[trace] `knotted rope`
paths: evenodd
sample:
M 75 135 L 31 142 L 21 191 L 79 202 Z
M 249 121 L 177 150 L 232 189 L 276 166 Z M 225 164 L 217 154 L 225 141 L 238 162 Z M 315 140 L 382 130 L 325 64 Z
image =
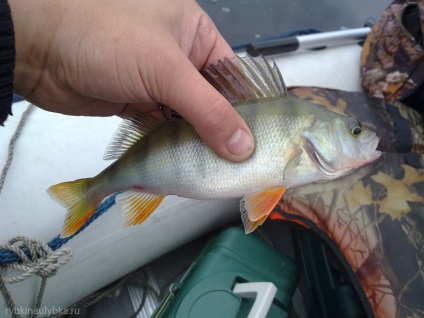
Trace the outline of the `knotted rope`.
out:
M 8 265 L 2 264 L 0 270 L 0 275 L 4 282 L 9 283 L 15 283 L 20 282 L 30 277 L 35 274 L 41 277 L 49 277 L 55 275 L 58 269 L 64 265 L 70 260 L 72 253 L 72 248 L 64 248 L 57 251 L 53 251 L 48 244 L 40 240 L 32 240 L 22 236 L 18 236 L 10 240 L 7 245 L 0 245 L 0 249 L 8 250 L 18 255 L 21 261 L 7 264 Z M 22 272 L 22 274 L 14 277 L 7 277 L 7 268 L 12 268 Z M 29 251 L 29 257 L 27 254 Z
M 17 255 L 21 261 L 19 262 L 4 264 L 0 264 L 0 288 L 13 317 L 18 317 L 15 310 L 16 306 L 5 284 L 6 283 L 15 283 L 20 282 L 34 275 L 40 276 L 42 279 L 39 292 L 32 311 L 31 317 L 36 317 L 36 314 L 41 305 L 42 299 L 45 289 L 47 278 L 56 274 L 57 270 L 67 263 L 68 263 L 72 255 L 72 248 L 63 248 L 58 251 L 54 251 L 44 242 L 40 240 L 32 240 L 22 236 L 19 236 L 12 239 L 5 245 L 0 245 L 0 249 L 10 251 Z M 22 272 L 21 274 L 10 278 L 7 274 L 9 267 Z

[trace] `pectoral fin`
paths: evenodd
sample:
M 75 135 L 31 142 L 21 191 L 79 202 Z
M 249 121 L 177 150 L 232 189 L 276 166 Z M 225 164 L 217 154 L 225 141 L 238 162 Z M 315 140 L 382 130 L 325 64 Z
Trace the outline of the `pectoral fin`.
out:
M 284 170 L 283 179 L 284 180 L 288 180 L 292 178 L 295 178 L 296 174 L 296 169 L 299 165 L 301 157 L 303 151 L 300 148 L 296 150 L 295 154 L 290 160 L 287 164 Z
M 151 194 L 128 191 L 118 195 L 116 199 L 120 205 L 122 210 L 122 215 L 124 223 L 124 226 L 127 226 L 140 224 L 146 220 L 160 204 L 165 197 L 162 196 Z
M 263 223 L 276 205 L 284 193 L 286 189 L 285 187 L 276 187 L 267 190 L 251 194 L 246 196 L 241 200 L 240 204 L 240 208 L 241 216 L 245 229 L 246 234 L 253 232 L 257 227 L 263 224 Z

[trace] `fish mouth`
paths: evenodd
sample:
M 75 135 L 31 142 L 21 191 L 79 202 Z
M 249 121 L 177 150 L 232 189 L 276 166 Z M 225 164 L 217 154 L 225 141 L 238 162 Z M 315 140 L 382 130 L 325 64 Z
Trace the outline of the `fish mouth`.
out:
M 379 139 L 376 135 L 375 132 L 371 137 L 369 141 L 365 143 L 364 144 L 361 148 L 361 152 L 369 154 L 364 164 L 371 162 L 377 159 L 381 156 L 382 152 L 378 150 L 377 149 L 377 148 L 379 144 Z

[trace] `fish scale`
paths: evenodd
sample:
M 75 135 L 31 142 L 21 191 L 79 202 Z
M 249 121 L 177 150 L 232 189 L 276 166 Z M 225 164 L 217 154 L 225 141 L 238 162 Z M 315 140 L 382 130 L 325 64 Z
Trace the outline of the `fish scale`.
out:
M 172 195 L 196 199 L 222 199 L 242 197 L 240 211 L 246 233 L 250 233 L 264 222 L 287 188 L 292 188 L 313 182 L 331 180 L 344 175 L 356 168 L 378 158 L 380 154 L 376 149 L 379 138 L 355 119 L 340 115 L 304 100 L 289 97 L 277 67 L 261 56 L 254 58 L 247 56 L 243 58 L 236 57 L 236 64 L 227 59 L 204 70 L 202 74 L 219 92 L 229 100 L 250 128 L 255 141 L 255 148 L 251 157 L 242 162 L 233 162 L 220 157 L 207 146 L 188 122 L 182 119 L 171 122 L 162 122 L 152 117 L 136 113 L 125 119 L 115 134 L 106 152 L 105 158 L 117 160 L 95 177 L 57 184 L 48 189 L 49 195 L 68 209 L 62 233 L 63 237 L 70 236 L 82 226 L 103 198 L 116 192 L 122 192 L 116 198 L 121 207 L 125 225 L 141 224 L 159 205 L 165 196 Z

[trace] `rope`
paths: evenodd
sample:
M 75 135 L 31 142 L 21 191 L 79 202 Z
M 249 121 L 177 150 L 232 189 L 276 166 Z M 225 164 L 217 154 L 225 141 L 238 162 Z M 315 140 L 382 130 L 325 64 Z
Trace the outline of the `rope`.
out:
M 4 283 L 3 279 L 0 278 L 0 291 L 1 291 L 6 302 L 7 307 L 11 310 L 12 316 L 12 317 L 16 318 L 19 317 L 12 308 L 13 309 L 16 307 L 10 294 L 7 288 Z
M 41 277 L 49 277 L 55 275 L 58 269 L 68 262 L 72 254 L 71 248 L 64 248 L 56 252 L 51 249 L 48 244 L 40 240 L 32 240 L 22 236 L 18 236 L 9 241 L 8 245 L 0 245 L 0 249 L 8 250 L 19 256 L 21 261 L 19 262 L 7 264 L 7 268 L 4 264 L 0 269 L 0 277 L 7 283 L 15 283 L 20 282 L 30 277 L 35 274 Z M 23 274 L 8 278 L 6 274 L 8 266 L 24 273 Z M 29 256 L 28 258 L 27 251 L 29 251 Z
M 0 249 L 9 250 L 20 257 L 20 262 L 5 264 L 0 264 L 0 289 L 4 296 L 7 305 L 11 312 L 13 317 L 18 317 L 15 312 L 16 306 L 9 292 L 6 287 L 5 283 L 15 283 L 20 282 L 34 275 L 40 276 L 42 280 L 38 294 L 33 308 L 31 317 L 36 317 L 36 314 L 41 305 L 46 285 L 47 278 L 55 275 L 58 269 L 68 263 L 72 255 L 72 248 L 64 248 L 56 252 L 51 249 L 48 244 L 40 240 L 33 240 L 20 236 L 10 240 L 7 245 L 0 245 Z M 21 274 L 13 277 L 7 276 L 7 270 L 10 268 L 23 272 Z
M 0 177 L 0 193 L 1 193 L 4 185 L 7 174 L 12 162 L 14 154 L 14 149 L 16 142 L 20 135 L 23 129 L 23 127 L 28 117 L 34 108 L 35 107 L 31 104 L 30 104 L 23 114 L 18 125 L 16 130 L 11 139 L 9 143 L 8 150 L 8 156 Z

